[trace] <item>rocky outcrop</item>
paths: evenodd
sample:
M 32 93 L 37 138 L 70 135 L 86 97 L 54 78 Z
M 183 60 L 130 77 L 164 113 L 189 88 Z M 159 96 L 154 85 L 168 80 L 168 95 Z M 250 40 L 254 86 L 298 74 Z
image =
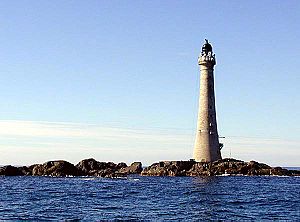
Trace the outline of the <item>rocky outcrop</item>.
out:
M 33 175 L 32 174 L 32 170 L 35 165 L 33 165 L 29 167 L 25 166 L 19 167 L 17 168 L 21 171 L 22 175 L 27 176 Z
M 66 161 L 60 160 L 58 161 L 50 161 L 43 164 L 38 164 L 33 167 L 32 171 L 32 175 L 35 176 L 60 176 L 58 177 L 65 176 L 79 176 L 83 175 L 81 171 L 72 164 Z
M 274 175 L 283 176 L 300 176 L 300 171 L 298 170 L 290 170 L 284 169 L 280 167 L 276 167 L 271 169 L 271 173 Z
M 91 176 L 115 178 L 116 177 L 124 177 L 130 174 L 140 174 L 144 176 L 206 176 L 229 175 L 246 175 L 250 176 L 261 175 L 296 176 L 300 176 L 300 171 L 294 170 L 289 170 L 279 167 L 275 167 L 273 168 L 265 164 L 254 161 L 246 162 L 234 159 L 225 159 L 209 163 L 196 162 L 192 160 L 188 161 L 161 161 L 143 169 L 141 162 L 134 162 L 129 166 L 125 163 L 120 163 L 116 164 L 112 162 L 100 162 L 93 159 L 86 159 L 79 162 L 76 166 L 66 161 L 61 160 L 55 161 L 49 161 L 43 164 L 37 164 L 27 167 L 26 166 L 20 167 L 11 166 L 11 165 L 0 167 L 0 175 L 9 176 L 55 176 L 59 177 L 72 176 Z
M 223 174 L 230 175 L 270 175 L 270 173 L 271 167 L 265 164 L 256 162 L 255 161 L 245 162 L 240 160 L 230 159 L 225 159 L 217 161 L 216 161 L 212 163 L 195 163 L 191 169 L 188 172 L 187 176 L 202 176 L 223 175 Z
M 86 159 L 79 162 L 76 166 L 76 167 L 84 173 L 84 175 L 92 176 L 107 177 L 112 177 L 125 176 L 128 175 L 124 173 L 124 174 L 118 172 L 119 170 L 127 167 L 127 164 L 125 163 L 121 163 L 117 164 L 110 162 L 99 162 L 94 159 L 90 158 L 92 159 Z
M 157 163 L 155 163 L 148 167 L 144 169 L 141 173 L 141 175 L 146 176 L 205 176 L 228 175 L 247 175 L 251 176 L 260 175 L 280 175 L 295 176 L 300 175 L 300 171 L 293 170 L 289 170 L 278 167 L 273 168 L 265 164 L 254 161 L 246 162 L 240 160 L 230 159 L 225 159 L 217 161 L 210 163 L 204 163 L 192 161 L 164 161 Z
M 187 173 L 192 167 L 195 163 L 194 161 L 163 161 L 161 162 L 152 164 L 152 165 L 144 169 L 141 173 L 141 175 L 146 176 L 187 176 Z
M 28 167 L 24 166 L 22 167 L 6 166 L 0 167 L 0 175 L 7 176 L 53 176 L 57 177 L 74 176 L 88 176 L 107 177 L 111 178 L 116 177 L 124 177 L 130 174 L 139 174 L 142 170 L 142 166 L 141 162 L 135 162 L 128 166 L 123 162 L 116 164 L 112 162 L 100 162 L 91 158 L 80 161 L 76 166 L 66 161 L 61 160 L 55 161 L 49 161 L 43 164 L 35 164 Z
M 11 176 L 23 176 L 24 174 L 20 169 L 19 167 L 16 167 L 9 165 L 1 167 L 0 168 L 0 175 Z
M 108 163 L 104 162 L 99 162 L 94 159 L 90 158 L 92 159 L 86 159 L 79 162 L 76 166 L 77 169 L 81 170 L 84 174 L 84 175 L 95 176 L 98 174 L 100 174 L 100 171 L 104 171 L 108 169 L 114 169 L 116 166 L 116 164 L 109 162 Z
M 130 174 L 139 174 L 142 170 L 142 166 L 141 162 L 136 162 L 132 163 L 129 167 L 127 164 L 122 162 L 117 164 L 110 162 L 99 162 L 94 159 L 86 159 L 81 161 L 75 166 L 84 173 L 84 175 L 94 176 L 105 177 L 122 177 L 126 176 Z
M 30 170 L 30 168 L 25 166 L 21 167 L 17 167 L 9 165 L 1 167 L 0 168 L 0 175 L 9 176 L 21 176 L 32 175 L 32 167 Z
M 139 174 L 141 173 L 143 169 L 142 167 L 142 163 L 140 162 L 135 162 L 133 163 L 129 166 L 123 167 L 118 170 L 118 173 L 125 174 Z

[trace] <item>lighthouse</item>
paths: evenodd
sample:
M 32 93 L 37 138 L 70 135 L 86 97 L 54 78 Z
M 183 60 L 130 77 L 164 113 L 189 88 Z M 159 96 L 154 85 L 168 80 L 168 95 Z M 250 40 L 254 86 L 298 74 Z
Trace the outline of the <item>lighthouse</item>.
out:
M 210 162 L 222 159 L 220 150 L 224 144 L 219 144 L 219 139 L 217 127 L 216 112 L 215 102 L 214 83 L 214 67 L 216 63 L 216 59 L 213 53 L 212 47 L 210 43 L 205 38 L 205 43 L 202 48 L 201 54 L 198 58 L 198 64 L 200 67 L 200 88 L 199 105 L 196 136 L 195 140 L 193 158 L 194 159 L 199 162 Z

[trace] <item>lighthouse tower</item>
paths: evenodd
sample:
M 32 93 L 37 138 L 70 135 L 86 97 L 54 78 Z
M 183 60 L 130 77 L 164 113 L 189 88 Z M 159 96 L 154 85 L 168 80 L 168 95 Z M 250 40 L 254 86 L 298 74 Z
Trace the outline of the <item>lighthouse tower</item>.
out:
M 205 43 L 202 48 L 202 51 L 198 59 L 198 63 L 200 67 L 201 76 L 200 79 L 200 86 L 199 107 L 197 125 L 197 129 L 194 150 L 193 159 L 199 162 L 210 162 L 222 159 L 220 150 L 222 145 L 219 142 L 219 138 L 217 128 L 214 87 L 214 66 L 216 63 L 215 55 L 213 54 L 212 47 L 209 42 L 205 38 Z

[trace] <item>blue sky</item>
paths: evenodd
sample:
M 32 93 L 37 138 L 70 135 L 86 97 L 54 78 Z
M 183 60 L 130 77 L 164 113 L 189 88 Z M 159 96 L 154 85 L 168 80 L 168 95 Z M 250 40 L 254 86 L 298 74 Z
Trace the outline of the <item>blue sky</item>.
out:
M 128 1 L 10 1 L 0 1 L 0 102 L 0 164 L 28 164 L 55 159 L 65 159 L 75 163 L 81 159 L 91 157 L 104 161 L 124 161 L 128 163 L 138 159 L 147 165 L 155 161 L 169 159 L 189 159 L 192 153 L 197 114 L 199 86 L 199 71 L 197 60 L 204 38 L 208 38 L 212 43 L 217 59 L 215 70 L 217 111 L 219 134 L 225 137 L 223 155 L 248 160 L 253 159 L 275 165 L 300 166 L 300 118 L 299 73 L 300 5 L 299 1 Z

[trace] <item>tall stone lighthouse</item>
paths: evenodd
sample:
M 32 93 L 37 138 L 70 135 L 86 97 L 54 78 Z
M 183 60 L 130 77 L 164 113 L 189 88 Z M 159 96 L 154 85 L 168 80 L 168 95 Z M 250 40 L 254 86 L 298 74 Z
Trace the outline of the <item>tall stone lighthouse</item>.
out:
M 197 129 L 194 150 L 193 159 L 199 162 L 210 162 L 222 159 L 220 150 L 224 144 L 219 144 L 219 138 L 217 128 L 214 87 L 214 66 L 216 63 L 215 55 L 213 54 L 212 47 L 209 42 L 205 38 L 205 44 L 203 45 L 201 53 L 198 59 L 198 63 L 200 67 L 201 76 L 200 79 L 200 86 L 199 107 L 197 125 Z

